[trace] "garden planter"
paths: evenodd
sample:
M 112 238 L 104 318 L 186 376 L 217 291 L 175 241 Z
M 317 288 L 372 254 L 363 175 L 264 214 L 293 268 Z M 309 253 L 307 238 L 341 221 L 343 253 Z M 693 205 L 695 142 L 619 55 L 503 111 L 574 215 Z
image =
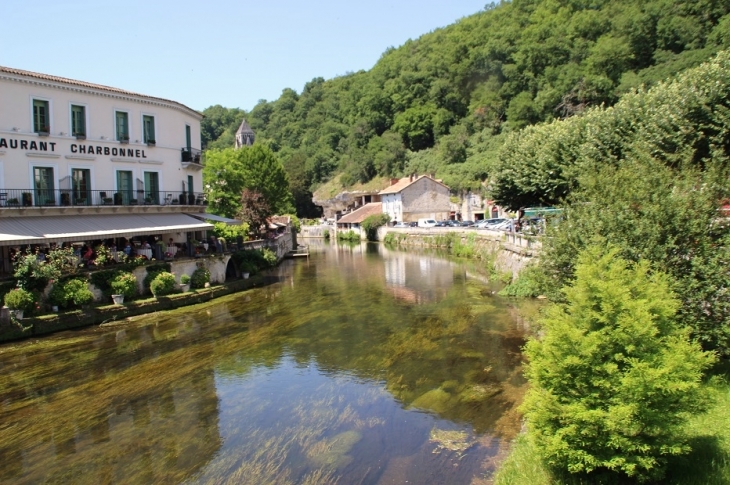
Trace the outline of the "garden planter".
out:
M 190 284 L 181 284 L 180 287 L 183 293 L 185 293 L 189 291 L 190 289 Z
M 124 295 L 122 294 L 113 294 L 112 297 L 114 304 L 118 305 L 122 305 L 124 301 Z
M 15 309 L 17 310 L 12 310 L 16 320 L 22 320 L 24 316 L 24 310 L 20 309 Z
M 246 272 L 245 272 L 242 274 L 244 279 L 248 279 L 250 275 L 250 273 Z

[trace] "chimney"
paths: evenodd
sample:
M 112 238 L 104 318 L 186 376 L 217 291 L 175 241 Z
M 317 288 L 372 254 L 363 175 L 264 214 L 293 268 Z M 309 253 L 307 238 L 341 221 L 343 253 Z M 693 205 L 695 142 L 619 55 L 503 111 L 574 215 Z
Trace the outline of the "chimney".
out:
M 409 177 L 409 182 L 413 182 L 415 175 L 413 174 L 412 173 Z
M 399 182 L 400 179 L 396 178 L 391 178 L 390 180 L 390 184 L 391 186 L 394 185 Z

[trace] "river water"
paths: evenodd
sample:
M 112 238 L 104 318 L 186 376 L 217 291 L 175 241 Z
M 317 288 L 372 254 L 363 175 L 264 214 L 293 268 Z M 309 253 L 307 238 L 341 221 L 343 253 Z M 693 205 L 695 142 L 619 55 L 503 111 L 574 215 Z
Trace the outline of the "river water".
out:
M 501 299 L 473 263 L 458 263 L 432 255 L 392 251 L 379 244 L 364 244 L 314 247 L 310 258 L 283 262 L 261 287 L 193 307 L 0 347 L 0 483 L 67 483 L 396 484 L 485 484 L 519 428 L 518 406 L 524 391 L 520 351 L 524 336 L 511 302 Z

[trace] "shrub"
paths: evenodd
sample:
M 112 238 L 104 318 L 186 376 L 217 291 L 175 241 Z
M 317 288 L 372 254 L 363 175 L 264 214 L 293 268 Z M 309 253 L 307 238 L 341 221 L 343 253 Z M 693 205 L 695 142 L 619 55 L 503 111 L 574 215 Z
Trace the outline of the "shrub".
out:
M 160 273 L 165 272 L 169 273 L 171 270 L 171 265 L 168 263 L 162 263 L 158 264 L 151 265 L 146 268 L 147 274 L 143 281 L 143 285 L 145 289 L 151 288 L 151 283 L 156 277 Z
M 125 299 L 130 299 L 137 296 L 137 279 L 132 273 L 120 272 L 110 283 L 112 294 L 119 294 L 124 295 Z
M 62 308 L 68 308 L 74 306 L 79 306 L 87 304 L 93 301 L 93 294 L 89 289 L 86 280 L 78 278 L 61 281 L 57 281 L 53 286 L 49 294 L 49 300 L 51 304 L 56 305 Z
M 536 266 L 528 266 L 521 271 L 515 281 L 509 284 L 498 293 L 502 296 L 529 297 L 536 297 L 546 293 L 547 281 L 547 276 L 541 269 Z M 510 277 L 512 273 L 508 273 Z
M 325 229 L 322 231 L 323 237 L 325 240 L 329 240 L 331 236 L 330 237 L 330 233 L 329 229 Z
M 28 311 L 32 309 L 35 302 L 33 294 L 29 291 L 20 288 L 16 288 L 5 294 L 4 302 L 7 307 L 14 310 L 21 310 Z
M 574 285 L 564 289 L 566 303 L 550 307 L 542 320 L 546 337 L 542 340 L 531 339 L 525 346 L 529 364 L 526 374 L 531 385 L 523 405 L 527 420 L 530 438 L 548 466 L 573 473 L 620 473 L 639 480 L 662 478 L 668 460 L 674 456 L 689 453 L 689 448 L 681 427 L 688 414 L 701 412 L 707 405 L 706 391 L 700 384 L 702 373 L 715 360 L 712 353 L 702 351 L 699 345 L 689 340 L 689 332 L 674 321 L 680 303 L 671 291 L 669 277 L 661 273 L 649 274 L 647 262 L 640 262 L 631 267 L 616 255 L 619 250 L 592 246 L 579 256 Z
M 275 252 L 267 248 L 263 248 L 261 251 L 264 259 L 266 262 L 268 267 L 273 267 L 277 265 L 278 260 Z
M 180 278 L 180 283 L 184 285 L 186 284 L 190 284 L 191 278 L 189 275 L 185 274 L 182 274 Z
M 193 273 L 190 280 L 191 288 L 204 288 L 206 283 L 210 283 L 210 272 L 205 268 L 197 268 Z
M 238 251 L 232 254 L 232 259 L 239 269 L 240 271 L 244 272 L 244 267 L 253 268 L 255 271 L 248 271 L 252 273 L 268 267 L 269 263 L 265 257 L 263 252 L 258 250 L 241 250 L 243 251 Z
M 175 278 L 173 274 L 168 272 L 163 272 L 156 273 L 156 275 L 150 284 L 151 293 L 156 297 L 171 294 L 175 292 Z
M 355 242 L 359 242 L 361 238 L 360 237 L 359 233 L 352 230 L 346 231 L 340 231 L 336 232 L 336 236 L 338 240 L 343 241 Z
M 377 229 L 382 226 L 386 224 L 390 221 L 390 216 L 384 213 L 369 216 L 364 219 L 362 223 L 362 226 L 366 233 L 366 236 L 369 241 L 377 241 Z

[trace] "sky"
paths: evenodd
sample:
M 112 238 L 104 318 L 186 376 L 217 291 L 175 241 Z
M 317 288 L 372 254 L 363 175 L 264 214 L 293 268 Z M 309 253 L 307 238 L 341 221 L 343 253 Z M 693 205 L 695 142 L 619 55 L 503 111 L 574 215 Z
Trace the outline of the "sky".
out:
M 304 84 L 316 77 L 328 79 L 373 67 L 384 51 L 482 10 L 487 0 L 370 0 L 364 3 L 345 0 L 313 0 L 308 2 L 287 0 L 232 1 L 228 0 L 131 0 L 111 2 L 106 0 L 7 0 L 0 10 L 3 20 L 0 29 L 0 65 L 115 87 L 147 95 L 175 100 L 199 111 L 213 105 L 250 110 L 260 100 L 275 101 L 286 87 L 301 93 Z

